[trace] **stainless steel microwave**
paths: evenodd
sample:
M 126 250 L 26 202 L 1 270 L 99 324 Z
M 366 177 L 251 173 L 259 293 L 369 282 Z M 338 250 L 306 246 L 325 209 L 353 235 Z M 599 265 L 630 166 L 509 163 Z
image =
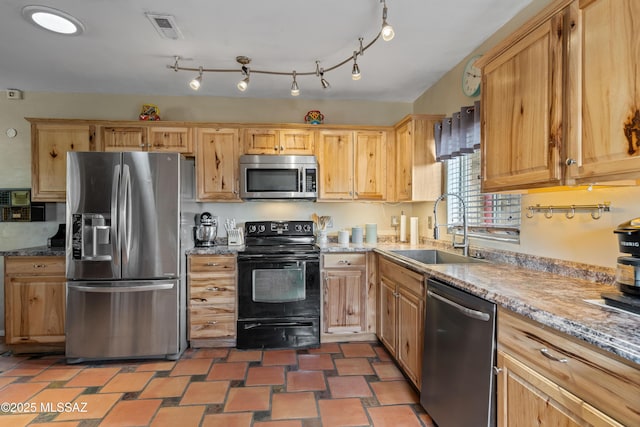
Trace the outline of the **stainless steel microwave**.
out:
M 317 176 L 318 166 L 316 157 L 312 155 L 241 155 L 240 160 L 240 197 L 245 200 L 283 199 L 316 201 L 317 197 Z

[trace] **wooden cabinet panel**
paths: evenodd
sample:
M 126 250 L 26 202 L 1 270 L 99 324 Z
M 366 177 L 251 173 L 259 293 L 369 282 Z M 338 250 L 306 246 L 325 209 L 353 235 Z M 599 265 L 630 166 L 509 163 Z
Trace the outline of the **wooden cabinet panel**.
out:
M 498 348 L 511 355 L 531 369 L 539 372 L 550 382 L 576 395 L 583 401 L 595 407 L 621 422 L 631 425 L 637 424 L 640 407 L 640 402 L 636 397 L 640 388 L 640 370 L 618 361 L 574 339 L 540 326 L 529 320 L 499 308 L 498 317 Z
M 395 194 L 394 201 L 422 201 L 435 200 L 442 194 L 442 167 L 440 162 L 436 161 L 435 149 L 434 126 L 444 116 L 426 115 L 412 115 L 406 117 L 396 125 L 395 132 Z
M 258 128 L 257 128 L 251 128 L 243 130 L 244 154 L 264 154 L 268 155 L 275 154 L 304 155 L 310 155 L 314 154 L 314 140 L 315 132 L 311 130 L 299 129 Z
M 349 200 L 353 198 L 353 163 L 354 159 L 353 132 L 349 131 L 336 131 L 324 130 L 319 132 L 318 151 L 319 173 L 319 199 L 345 200 Z
M 140 151 L 146 149 L 146 129 L 143 127 L 108 126 L 107 126 L 101 127 L 101 139 L 104 151 Z
M 244 154 L 278 154 L 280 151 L 280 143 L 278 130 L 272 129 L 250 129 L 244 129 Z
M 387 153 L 386 132 L 371 132 L 359 131 L 355 132 L 354 143 L 354 198 L 364 200 L 386 200 L 387 180 Z
M 5 342 L 10 345 L 17 344 L 30 344 L 26 351 L 38 351 L 42 349 L 47 350 L 47 345 L 62 346 L 65 340 L 66 279 L 64 274 L 65 262 L 64 257 L 5 257 L 5 276 L 4 280 L 5 298 Z M 33 345 L 42 345 L 45 347 L 37 347 Z
M 147 147 L 149 151 L 156 151 L 177 152 L 185 154 L 193 154 L 192 129 L 189 127 L 179 127 L 173 126 L 169 127 L 165 126 L 150 126 L 147 130 L 148 133 L 147 140 L 148 138 Z
M 563 40 L 562 36 L 563 13 L 559 13 L 533 31 L 484 67 L 482 81 L 482 145 L 482 190 L 487 192 L 503 190 L 515 187 L 559 185 L 561 179 L 560 158 L 560 149 L 562 138 L 562 112 Z
M 640 3 L 636 0 L 598 0 L 574 2 L 570 9 L 569 64 L 568 81 L 569 107 L 568 158 L 576 162 L 567 168 L 569 183 L 591 183 L 605 179 L 640 179 L 640 69 Z
M 231 346 L 235 345 L 237 310 L 237 278 L 236 257 L 232 255 L 189 255 L 188 260 L 189 317 L 188 324 L 189 338 L 191 347 L 216 346 Z
M 379 283 L 380 289 L 378 334 L 380 340 L 396 360 L 407 376 L 419 390 L 421 381 L 423 346 L 423 337 L 425 310 L 424 296 L 425 292 L 423 276 L 381 257 L 379 261 Z
M 281 150 L 282 154 L 305 155 L 310 155 L 314 154 L 315 146 L 315 131 L 290 129 L 279 130 L 279 137 Z
M 498 367 L 500 371 L 497 384 L 498 392 L 498 427 L 529 426 L 533 424 L 543 426 L 615 426 L 620 427 L 624 426 L 570 392 L 562 388 L 539 373 L 502 351 L 498 351 Z
M 204 201 L 208 200 L 213 201 L 219 200 L 234 201 L 239 201 L 239 153 L 238 149 L 239 141 L 239 134 L 237 129 L 221 129 L 199 128 L 196 132 L 197 147 L 196 166 L 196 172 L 198 199 Z
M 368 292 L 366 272 L 366 255 L 362 253 L 333 253 L 322 255 L 323 277 L 323 332 L 327 334 L 345 334 L 364 333 L 368 331 L 367 324 L 367 308 Z
M 66 202 L 66 153 L 73 151 L 92 151 L 96 150 L 95 137 L 95 126 L 87 124 L 55 124 L 35 121 L 31 119 L 31 128 L 32 172 L 32 190 L 31 197 L 33 201 L 50 202 Z

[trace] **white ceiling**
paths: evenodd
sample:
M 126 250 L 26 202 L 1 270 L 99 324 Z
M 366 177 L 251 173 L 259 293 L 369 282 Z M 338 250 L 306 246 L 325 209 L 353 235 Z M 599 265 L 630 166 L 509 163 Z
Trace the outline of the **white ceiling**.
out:
M 243 55 L 253 58 L 250 67 L 263 70 L 308 72 L 315 70 L 315 60 L 327 68 L 351 56 L 358 47 L 358 37 L 363 37 L 366 45 L 379 32 L 382 19 L 382 5 L 379 0 L 325 0 L 316 2 L 299 0 L 40 0 L 29 1 L 3 0 L 0 6 L 0 90 L 12 88 L 28 91 L 171 95 L 195 95 L 258 98 L 290 98 L 291 77 L 252 74 L 249 89 L 241 94 L 235 86 L 242 77 L 234 57 Z M 532 0 L 387 0 L 389 22 L 397 34 L 391 42 L 378 41 L 357 60 L 363 75 L 360 81 L 351 81 L 351 62 L 325 75 L 332 88 L 323 91 L 317 76 L 302 76 L 298 78 L 302 98 L 412 102 Z M 26 4 L 40 4 L 60 9 L 78 18 L 85 26 L 85 33 L 76 37 L 58 35 L 38 28 L 22 19 L 21 10 Z M 146 17 L 145 12 L 173 15 L 184 37 L 180 40 L 162 39 Z M 188 81 L 198 73 L 167 69 L 176 54 L 184 58 L 179 64 L 186 67 L 237 68 L 238 73 L 204 73 L 201 89 L 196 93 L 188 87 Z

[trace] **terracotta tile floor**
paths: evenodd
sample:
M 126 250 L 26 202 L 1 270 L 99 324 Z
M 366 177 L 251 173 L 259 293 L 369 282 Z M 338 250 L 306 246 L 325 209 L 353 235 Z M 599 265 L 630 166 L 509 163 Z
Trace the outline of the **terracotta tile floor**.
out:
M 319 349 L 246 351 L 231 349 L 190 349 L 176 362 L 161 360 L 101 362 L 67 365 L 62 355 L 13 355 L 9 352 L 0 353 L 0 402 L 14 403 L 8 412 L 4 405 L 0 411 L 0 427 L 38 426 L 77 427 L 96 427 L 100 426 L 307 427 L 352 426 L 434 427 L 432 421 L 419 404 L 419 397 L 379 343 L 365 343 L 323 344 Z

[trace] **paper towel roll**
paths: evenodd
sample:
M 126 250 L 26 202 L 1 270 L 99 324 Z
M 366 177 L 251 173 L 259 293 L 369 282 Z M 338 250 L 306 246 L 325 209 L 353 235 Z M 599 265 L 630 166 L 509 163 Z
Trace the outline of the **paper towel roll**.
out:
M 415 246 L 418 242 L 418 217 L 411 217 L 410 220 L 410 244 Z
M 400 242 L 405 242 L 407 241 L 406 232 L 407 234 L 406 225 L 407 227 L 406 221 L 406 217 L 403 213 L 400 217 L 400 234 L 399 239 L 400 237 Z

